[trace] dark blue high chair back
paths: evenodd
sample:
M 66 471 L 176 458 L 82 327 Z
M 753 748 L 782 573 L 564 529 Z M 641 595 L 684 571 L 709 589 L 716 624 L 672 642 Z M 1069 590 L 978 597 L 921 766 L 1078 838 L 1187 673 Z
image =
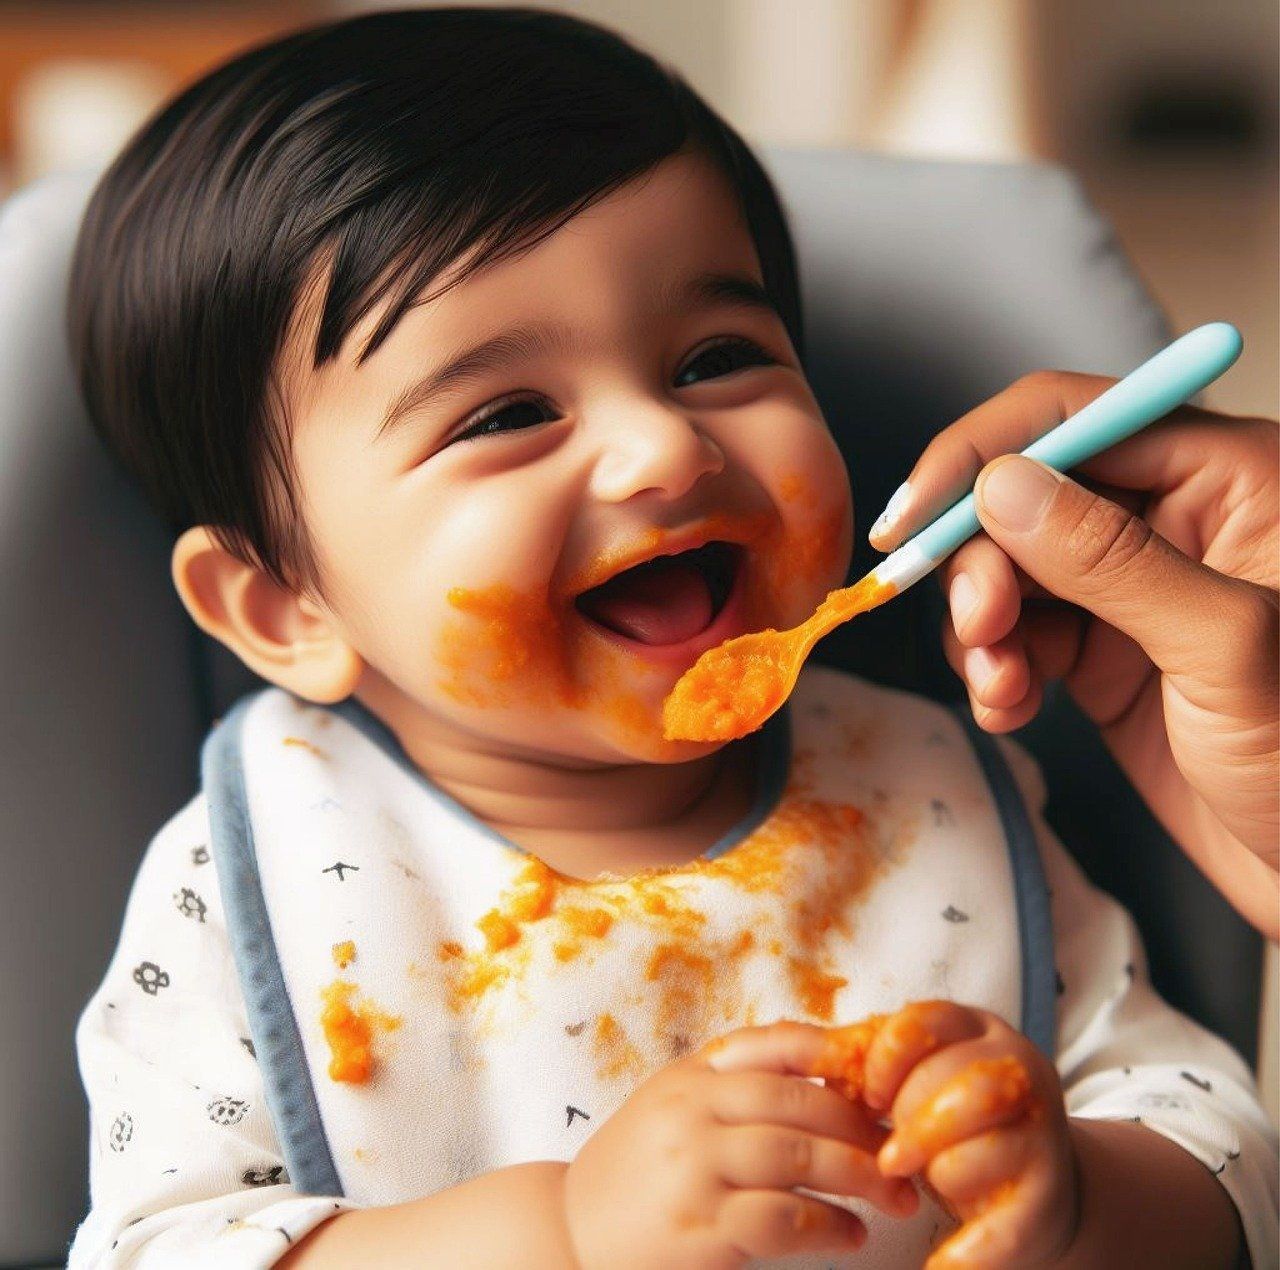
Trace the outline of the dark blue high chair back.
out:
M 75 1065 L 72 1028 L 112 953 L 135 864 L 155 831 L 197 790 L 199 747 L 213 720 L 257 680 L 189 622 L 169 582 L 167 535 L 99 450 L 74 389 L 63 338 L 64 289 L 71 243 L 95 174 L 55 177 L 21 191 L 0 210 L 0 663 L 6 706 L 0 724 L 0 1265 L 58 1265 L 87 1203 L 87 1115 Z M 1054 167 L 917 161 L 831 150 L 764 153 L 790 213 L 801 260 L 810 380 L 849 465 L 860 532 L 855 577 L 876 559 L 865 544 L 865 529 L 933 433 L 1019 376 L 1042 366 L 1121 375 L 1157 350 L 1168 336 L 1160 314 L 1072 177 Z M 1059 693 L 1021 737 L 1042 764 L 1050 793 L 1048 818 L 1093 878 L 1127 905 L 1143 929 L 1156 985 L 1168 999 L 1254 1056 L 1262 945 L 1170 842 L 1126 784 L 1091 729 Z M 940 654 L 941 596 L 928 581 L 889 605 L 841 628 L 820 647 L 818 659 L 948 702 L 963 696 Z

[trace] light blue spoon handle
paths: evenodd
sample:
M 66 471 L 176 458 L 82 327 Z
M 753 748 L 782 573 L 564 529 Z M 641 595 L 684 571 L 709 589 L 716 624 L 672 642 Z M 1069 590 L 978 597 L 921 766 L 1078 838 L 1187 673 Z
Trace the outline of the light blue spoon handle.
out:
M 1088 405 L 1028 446 L 1022 453 L 1060 471 L 1067 470 L 1140 431 L 1186 401 L 1222 375 L 1237 359 L 1244 345 L 1239 331 L 1227 322 L 1214 322 L 1197 328 L 1178 339 L 1115 384 Z M 899 591 L 920 579 L 980 529 L 973 493 L 968 494 L 890 555 L 872 572 L 883 581 L 892 582 Z

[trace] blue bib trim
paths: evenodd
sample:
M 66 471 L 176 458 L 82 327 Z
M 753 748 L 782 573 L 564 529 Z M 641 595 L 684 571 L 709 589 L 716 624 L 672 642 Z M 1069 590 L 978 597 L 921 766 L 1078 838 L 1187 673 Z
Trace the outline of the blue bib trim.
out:
M 211 733 L 202 747 L 201 768 L 211 827 L 211 841 L 230 939 L 267 1100 L 292 1186 L 303 1194 L 340 1196 L 344 1194 L 320 1114 L 296 1019 L 283 976 L 265 902 L 248 811 L 241 754 L 241 729 L 248 710 L 262 693 L 243 697 Z
M 978 726 L 967 709 L 960 707 L 954 709 L 970 740 L 996 806 L 1006 838 L 1015 892 L 1021 961 L 1021 1030 L 1052 1062 L 1056 1055 L 1056 1013 L 1057 981 L 1049 893 L 1035 833 L 1022 796 L 996 741 Z

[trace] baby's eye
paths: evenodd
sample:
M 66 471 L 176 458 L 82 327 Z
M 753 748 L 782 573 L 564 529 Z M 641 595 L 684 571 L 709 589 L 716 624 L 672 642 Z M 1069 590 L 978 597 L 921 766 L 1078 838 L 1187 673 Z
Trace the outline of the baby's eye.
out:
M 676 377 L 675 386 L 680 387 L 692 382 L 686 378 L 695 367 L 701 366 L 709 372 L 709 377 L 714 378 L 751 365 L 774 365 L 777 361 L 751 340 L 741 337 L 732 337 L 705 348 L 694 357 Z
M 511 432 L 530 428 L 557 416 L 544 402 L 534 399 L 521 399 L 509 402 L 480 416 L 453 439 L 458 441 L 505 432 Z

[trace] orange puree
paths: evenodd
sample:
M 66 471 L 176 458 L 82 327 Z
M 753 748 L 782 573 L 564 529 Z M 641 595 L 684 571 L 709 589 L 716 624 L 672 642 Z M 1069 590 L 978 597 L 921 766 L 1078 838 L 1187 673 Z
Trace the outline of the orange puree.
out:
M 554 952 L 559 961 L 571 960 L 582 951 L 584 938 L 603 938 L 608 932 L 613 922 L 613 915 L 602 908 L 564 907 L 557 916 L 573 937 L 561 940 L 554 945 Z
M 383 1013 L 367 1002 L 352 1003 L 357 991 L 356 985 L 348 981 L 336 980 L 321 991 L 325 1004 L 320 1020 L 331 1054 L 328 1070 L 330 1078 L 336 1082 L 365 1083 L 370 1077 L 373 1067 L 371 1044 L 375 1027 L 390 1031 L 402 1026 L 400 1017 Z
M 282 743 L 285 746 L 290 746 L 303 748 L 320 758 L 327 761 L 329 756 L 323 751 L 305 739 L 290 736 L 285 738 Z
M 627 1037 L 625 1032 L 610 1013 L 598 1016 L 593 1042 L 599 1076 L 603 1079 L 630 1075 L 637 1078 L 643 1071 L 643 1061 L 638 1051 Z
M 807 1014 L 826 1019 L 832 1018 L 835 993 L 848 982 L 847 978 L 829 974 L 815 966 L 800 959 L 792 958 L 788 962 L 793 984 Z
M 443 626 L 435 652 L 443 673 L 438 685 L 446 694 L 465 706 L 542 708 L 561 706 L 572 709 L 598 708 L 621 734 L 652 738 L 657 732 L 654 708 L 626 686 L 625 667 L 611 650 L 602 650 L 543 595 L 521 592 L 503 584 L 478 589 L 450 588 L 447 601 L 464 619 Z
M 737 846 L 711 859 L 699 858 L 683 866 L 645 870 L 626 878 L 575 879 L 559 873 L 533 856 L 524 860 L 497 904 L 475 923 L 482 938 L 465 943 L 452 939 L 438 943 L 435 954 L 444 967 L 450 1008 L 456 1013 L 476 1012 L 490 994 L 524 978 L 539 947 L 548 961 L 537 963 L 542 974 L 574 961 L 616 938 L 620 926 L 643 932 L 645 953 L 619 991 L 622 999 L 644 1010 L 660 1060 L 742 1021 L 755 1003 L 745 998 L 745 965 L 752 956 L 772 957 L 789 984 L 797 1012 L 815 1021 L 830 1021 L 845 979 L 838 974 L 830 941 L 849 932 L 852 911 L 883 866 L 860 808 L 817 798 L 804 781 L 804 751 L 793 756 L 793 780 L 773 814 Z M 766 908 L 750 905 L 743 920 L 724 927 L 713 925 L 699 903 L 704 884 L 725 883 L 746 895 L 764 895 Z
M 951 1082 L 936 1093 L 913 1118 L 914 1137 L 921 1147 L 931 1154 L 949 1144 L 959 1123 L 967 1121 L 974 1110 L 978 1110 L 986 1122 L 998 1118 L 1011 1118 L 1017 1111 L 1030 1109 L 1031 1082 L 1026 1067 L 1014 1056 L 974 1060 Z
M 519 592 L 509 586 L 500 584 L 478 589 L 454 587 L 446 593 L 449 605 L 471 620 L 444 629 L 436 654 L 448 674 L 441 687 L 458 701 L 471 705 L 507 704 L 513 693 L 524 701 L 576 703 L 578 693 L 568 674 L 566 634 L 562 618 L 555 613 L 545 597 Z
M 864 1086 L 866 1058 L 872 1044 L 889 1015 L 872 1015 L 854 1024 L 831 1030 L 809 1074 L 823 1078 L 832 1087 L 851 1100 L 861 1100 Z
M 816 639 L 836 625 L 881 604 L 896 594 L 896 588 L 869 575 L 852 587 L 831 592 L 812 616 L 801 626 L 780 632 L 772 628 L 733 639 L 707 651 L 680 679 L 663 705 L 664 738 L 668 740 L 720 741 L 738 738 L 760 727 L 780 706 L 794 685 L 797 672 Z
M 989 1245 L 993 1231 L 974 1224 L 976 1220 L 1009 1203 L 1017 1195 L 1020 1179 L 1015 1178 L 1000 1182 L 985 1193 L 974 1196 L 954 1206 L 965 1223 L 936 1248 L 926 1262 L 924 1270 L 958 1270 L 987 1262 L 990 1255 Z
M 349 940 L 333 944 L 332 953 L 334 962 L 340 969 L 344 969 L 354 961 L 356 954 L 355 943 Z
M 795 473 L 786 473 L 779 478 L 778 486 L 779 496 L 786 502 L 792 502 L 802 499 L 808 500 L 810 496 L 807 484 L 802 475 Z

